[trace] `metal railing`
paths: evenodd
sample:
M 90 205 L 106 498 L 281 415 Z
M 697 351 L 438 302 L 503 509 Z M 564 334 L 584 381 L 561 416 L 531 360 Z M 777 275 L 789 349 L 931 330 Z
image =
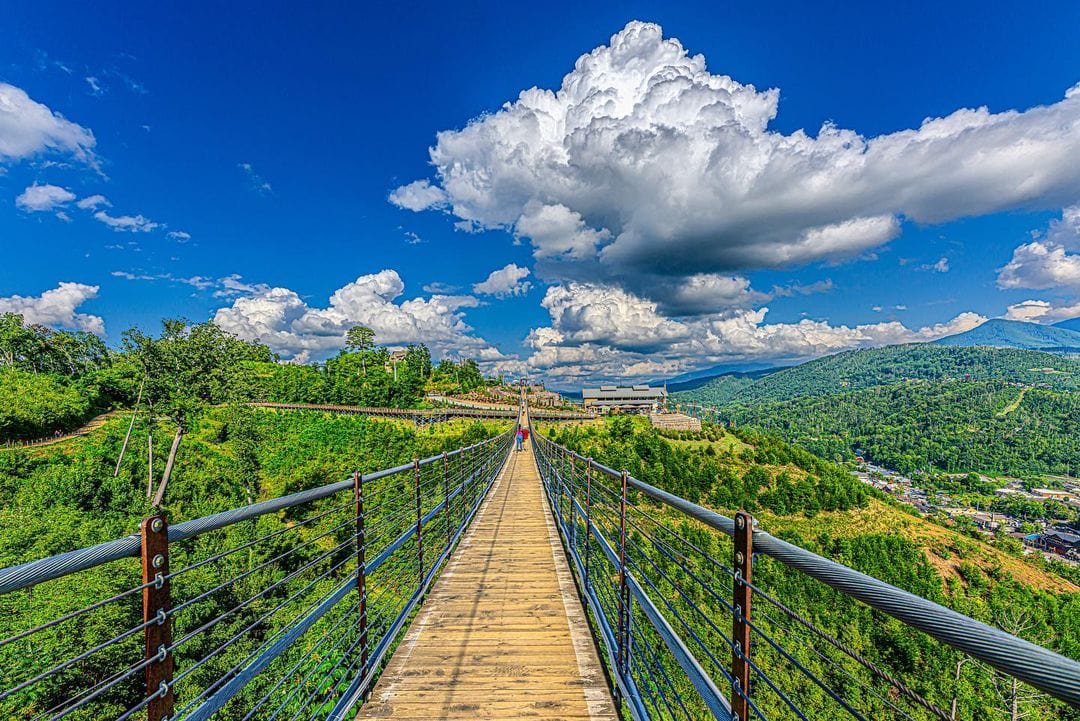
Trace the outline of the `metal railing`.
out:
M 853 598 L 912 629 L 917 629 L 945 645 L 944 652 L 979 661 L 1071 705 L 1080 706 L 1080 663 L 770 535 L 745 512 L 730 519 L 558 445 L 533 431 L 534 449 L 549 503 L 606 660 L 616 697 L 635 719 L 685 719 L 812 718 L 826 708 L 831 717 L 957 719 L 956 704 L 926 699 L 940 684 L 926 677 L 911 685 L 817 625 L 754 577 L 755 568 L 812 579 L 828 587 L 814 590 L 831 603 L 850 603 Z
M 359 415 L 390 418 L 400 418 L 424 425 L 461 418 L 494 420 L 507 419 L 517 419 L 520 410 L 507 407 L 459 406 L 443 406 L 432 409 L 417 409 L 355 406 L 328 404 L 309 404 L 262 402 L 254 402 L 247 405 L 255 407 L 284 410 L 303 410 L 350 415 Z M 595 416 L 576 412 L 553 410 L 539 410 L 532 413 L 538 420 L 553 421 L 563 420 L 570 421 L 590 420 Z
M 341 719 L 371 687 L 410 617 L 472 519 L 507 458 L 514 429 L 480 443 L 377 472 L 170 526 L 162 515 L 145 519 L 136 535 L 0 570 L 0 719 L 208 719 Z M 38 607 L 48 608 L 49 617 L 40 617 Z

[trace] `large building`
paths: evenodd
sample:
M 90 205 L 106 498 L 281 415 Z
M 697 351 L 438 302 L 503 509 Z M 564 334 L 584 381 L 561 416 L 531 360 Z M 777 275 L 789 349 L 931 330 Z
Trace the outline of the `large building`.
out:
M 592 410 L 600 414 L 615 413 L 625 413 L 646 414 L 666 408 L 668 395 L 665 387 L 656 388 L 645 385 L 624 386 L 607 385 L 597 388 L 584 388 L 582 392 L 583 404 L 586 410 Z

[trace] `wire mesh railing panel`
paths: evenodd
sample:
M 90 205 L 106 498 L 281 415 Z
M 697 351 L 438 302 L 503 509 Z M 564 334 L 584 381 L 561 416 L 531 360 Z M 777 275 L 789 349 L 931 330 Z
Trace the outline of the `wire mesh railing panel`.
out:
M 509 431 L 479 444 L 346 481 L 170 527 L 161 516 L 145 520 L 139 535 L 0 571 L 0 717 L 16 719 L 272 719 L 341 718 L 372 684 L 412 614 L 479 507 L 508 454 L 512 436 Z

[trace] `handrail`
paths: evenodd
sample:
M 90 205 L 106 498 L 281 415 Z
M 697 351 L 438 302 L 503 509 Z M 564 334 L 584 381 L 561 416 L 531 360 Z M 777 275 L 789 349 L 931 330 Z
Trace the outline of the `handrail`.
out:
M 1080 706 L 1080 663 L 1074 660 L 988 625 L 778 538 L 755 526 L 752 531 L 753 549 L 813 578 L 944 643 L 1074 706 Z M 574 464 L 618 482 L 685 516 L 733 538 L 737 535 L 735 520 L 658 488 L 553 442 L 534 431 L 542 475 L 553 496 L 566 484 L 567 468 Z M 585 511 L 580 504 L 572 501 L 568 507 L 569 517 L 559 519 L 565 542 L 569 542 L 567 527 L 582 523 Z M 600 537 L 594 524 L 590 531 L 604 549 L 609 543 Z M 561 514 L 561 509 L 553 502 L 553 512 Z M 573 477 L 569 485 L 573 493 Z
M 343 715 L 369 690 L 396 639 L 476 515 L 510 453 L 515 426 L 484 441 L 409 463 L 169 526 L 160 515 L 143 520 L 139 534 L 0 570 L 0 597 L 64 577 L 122 559 L 142 557 L 143 584 L 136 586 L 128 564 L 93 581 L 122 591 L 27 629 L 17 614 L 6 638 L 0 633 L 0 711 L 19 709 L 58 719 L 77 712 L 97 718 L 208 719 L 227 706 L 249 708 L 247 719 L 263 707 L 275 716 L 331 707 Z M 332 502 L 289 514 L 280 524 L 247 525 L 229 537 L 228 549 L 209 544 L 173 546 L 205 534 L 348 492 L 350 503 Z M 64 661 L 47 654 L 39 664 L 33 648 L 68 654 Z M 169 555 L 184 559 L 184 568 L 170 570 Z M 141 653 L 145 635 L 145 657 L 130 667 L 125 659 Z M 142 596 L 142 624 L 134 603 Z M 169 590 L 179 576 L 181 595 Z M 262 675 L 267 681 L 254 687 L 249 683 Z M 145 694 L 136 681 L 145 674 Z
M 139 556 L 140 535 L 134 534 L 103 543 L 6 568 L 0 570 L 0 595 L 26 588 L 73 573 L 90 569 L 120 559 Z M 169 542 L 184 540 L 267 514 L 319 500 L 352 488 L 354 481 L 350 479 L 229 510 L 180 523 L 169 528 Z M 412 463 L 363 475 L 361 480 L 368 482 L 396 474 L 414 467 Z M 499 441 L 500 435 L 477 444 L 447 452 L 447 457 L 454 457 L 460 454 Z M 425 466 L 442 460 L 443 454 L 420 460 L 420 465 Z

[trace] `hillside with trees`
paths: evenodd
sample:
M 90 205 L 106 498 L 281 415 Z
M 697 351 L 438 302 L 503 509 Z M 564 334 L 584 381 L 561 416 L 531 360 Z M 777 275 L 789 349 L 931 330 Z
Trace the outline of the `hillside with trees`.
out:
M 422 406 L 425 392 L 466 393 L 487 383 L 474 359 L 443 359 L 434 365 L 428 348 L 420 343 L 396 352 L 376 345 L 375 333 L 362 325 L 350 329 L 343 350 L 323 363 L 304 365 L 284 364 L 263 344 L 240 340 L 211 323 L 193 323 L 177 319 L 165 319 L 157 336 L 134 327 L 123 334 L 119 349 L 110 349 L 96 336 L 83 332 L 70 333 L 24 323 L 21 316 L 11 313 L 0 316 L 0 442 L 40 438 L 75 428 L 96 415 L 112 409 L 140 406 L 153 420 L 182 433 L 204 409 L 220 404 L 262 401 L 293 403 L 322 403 L 405 408 Z
M 616 469 L 627 469 L 634 477 L 729 515 L 740 509 L 751 509 L 763 530 L 875 577 L 1076 658 L 1080 658 L 1080 586 L 1043 568 L 1041 557 L 1025 558 L 1018 543 L 1005 536 L 986 542 L 937 525 L 904 511 L 889 499 L 859 484 L 842 468 L 764 433 L 743 429 L 729 430 L 706 422 L 701 433 L 676 432 L 665 438 L 641 419 L 609 418 L 603 425 L 541 428 L 548 437 Z M 944 710 L 955 704 L 957 719 L 1010 718 L 1014 705 L 1019 718 L 1072 719 L 1071 710 L 1041 694 L 1014 685 L 982 664 L 962 662 L 962 655 L 771 559 L 762 556 L 754 562 L 754 583 L 818 628 L 903 681 L 911 689 Z M 923 709 L 907 705 L 902 716 L 896 711 L 897 696 L 864 692 L 851 667 L 832 659 L 820 639 L 774 617 L 767 603 L 755 603 L 755 622 L 813 674 L 855 696 L 867 718 L 937 718 Z M 849 718 L 788 661 L 759 643 L 754 656 L 776 684 L 791 693 L 809 719 Z M 702 579 L 715 571 L 702 557 L 731 558 L 731 542 L 725 535 L 687 522 L 686 517 L 633 493 L 630 501 L 642 513 L 661 520 L 704 552 L 679 559 L 694 564 Z M 645 553 L 661 570 L 674 565 L 661 548 L 643 542 L 631 528 L 634 553 Z M 787 717 L 786 705 L 764 691 L 754 697 L 765 717 Z M 698 598 L 687 600 L 688 631 L 708 635 L 707 623 L 688 606 Z M 680 605 L 684 601 L 672 593 L 668 603 Z
M 915 380 L 903 383 L 829 395 L 799 397 L 793 400 L 730 404 L 721 410 L 721 417 L 739 426 L 748 425 L 775 433 L 823 457 L 840 460 L 853 459 L 857 451 L 874 462 L 910 475 L 917 472 L 937 470 L 952 473 L 971 471 L 1019 476 L 1044 474 L 1069 475 L 1080 473 L 1080 393 L 1022 386 L 999 380 L 974 381 L 954 380 Z
M 910 344 L 844 352 L 776 371 L 750 383 L 735 383 L 720 377 L 699 388 L 677 394 L 678 398 L 696 400 L 711 405 L 735 403 L 749 404 L 762 401 L 782 401 L 807 396 L 827 395 L 914 380 L 999 380 L 1066 391 L 1080 391 L 1080 359 L 1037 351 L 1006 348 L 940 346 L 927 344 Z

